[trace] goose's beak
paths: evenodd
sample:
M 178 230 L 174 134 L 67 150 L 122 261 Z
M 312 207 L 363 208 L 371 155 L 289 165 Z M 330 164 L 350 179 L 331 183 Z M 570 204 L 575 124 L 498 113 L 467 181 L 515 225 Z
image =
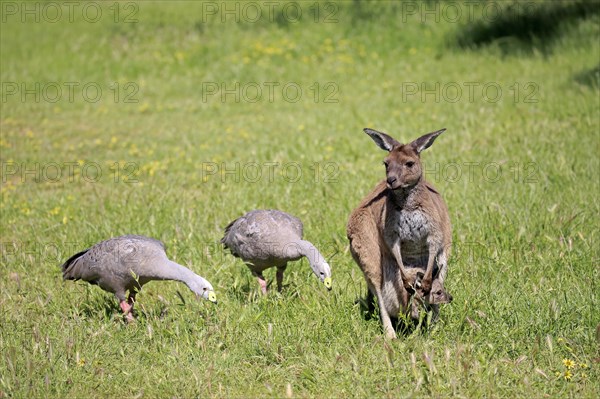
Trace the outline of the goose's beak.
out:
M 207 300 L 216 304 L 217 302 L 217 300 L 216 295 L 214 291 L 209 291 L 208 293 Z
M 323 282 L 325 286 L 328 290 L 331 290 L 332 288 L 332 278 L 330 277 L 326 277 Z

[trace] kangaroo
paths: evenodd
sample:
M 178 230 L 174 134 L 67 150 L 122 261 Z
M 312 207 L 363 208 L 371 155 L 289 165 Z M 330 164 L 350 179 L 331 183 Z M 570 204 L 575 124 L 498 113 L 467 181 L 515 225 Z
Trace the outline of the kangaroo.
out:
M 447 272 L 447 264 L 451 249 L 451 226 L 447 208 L 440 194 L 424 179 L 420 155 L 422 151 L 431 146 L 434 141 L 445 129 L 426 134 L 407 144 L 403 145 L 389 135 L 368 128 L 364 130 L 380 148 L 389 152 L 384 161 L 386 176 L 362 201 L 349 217 L 347 231 L 352 256 L 363 272 L 369 291 L 377 300 L 386 337 L 393 339 L 396 335 L 389 316 L 396 317 L 400 312 L 407 313 L 411 295 L 424 299 L 430 297 L 434 276 L 442 288 Z M 418 285 L 408 269 L 417 267 L 422 269 L 422 265 L 426 265 Z M 414 306 L 411 310 L 411 317 L 415 316 Z

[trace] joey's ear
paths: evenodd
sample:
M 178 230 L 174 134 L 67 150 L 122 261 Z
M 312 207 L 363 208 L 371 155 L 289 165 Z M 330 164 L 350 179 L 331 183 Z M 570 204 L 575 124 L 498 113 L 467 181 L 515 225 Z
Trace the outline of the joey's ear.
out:
M 431 146 L 436 138 L 442 133 L 446 130 L 445 128 L 440 130 L 426 134 L 416 139 L 410 143 L 411 147 L 418 153 L 420 153 L 424 150 Z
M 415 285 L 418 289 L 419 288 L 421 287 L 421 283 L 423 276 L 424 278 L 424 273 L 420 272 L 417 272 L 416 275 L 415 281 Z
M 382 132 L 377 131 L 369 128 L 364 128 L 364 132 L 370 136 L 373 140 L 380 148 L 389 152 L 395 147 L 402 145 L 396 140 L 390 136 Z

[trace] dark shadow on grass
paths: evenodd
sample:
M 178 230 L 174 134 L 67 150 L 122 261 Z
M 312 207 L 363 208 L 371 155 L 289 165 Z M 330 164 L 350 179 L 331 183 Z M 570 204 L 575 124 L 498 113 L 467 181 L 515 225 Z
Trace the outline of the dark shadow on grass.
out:
M 554 41 L 561 36 L 564 26 L 600 13 L 600 5 L 593 1 L 577 0 L 579 1 L 559 1 L 539 4 L 533 3 L 514 3 L 501 8 L 497 15 L 479 19 L 463 27 L 455 37 L 456 44 L 462 48 L 476 48 L 491 44 L 496 43 L 504 54 L 524 52 L 529 53 L 536 49 L 547 55 L 551 52 Z M 483 7 L 483 2 L 479 7 Z
M 78 314 L 87 318 L 92 318 L 105 317 L 110 319 L 111 317 L 120 312 L 117 312 L 118 304 L 111 298 L 106 298 L 106 300 L 87 300 L 80 303 L 78 309 Z
M 227 297 L 232 300 L 241 304 L 249 301 L 254 302 L 260 299 L 261 295 L 260 288 L 258 284 L 254 278 L 246 278 L 245 281 L 238 283 L 238 282 L 227 289 Z
M 574 75 L 573 79 L 578 83 L 582 85 L 588 86 L 588 87 L 597 89 L 600 88 L 600 64 L 594 68 L 584 70 Z
M 398 336 L 406 337 L 417 331 L 421 333 L 426 333 L 434 325 L 429 322 L 430 317 L 423 317 L 419 322 L 413 320 L 409 317 L 403 318 L 399 318 L 391 317 L 391 321 Z M 365 298 L 362 297 L 355 300 L 355 303 L 359 305 L 362 315 L 365 320 L 371 320 L 375 318 L 379 319 L 379 311 L 374 298 L 368 294 Z M 421 313 L 425 316 L 428 313 Z

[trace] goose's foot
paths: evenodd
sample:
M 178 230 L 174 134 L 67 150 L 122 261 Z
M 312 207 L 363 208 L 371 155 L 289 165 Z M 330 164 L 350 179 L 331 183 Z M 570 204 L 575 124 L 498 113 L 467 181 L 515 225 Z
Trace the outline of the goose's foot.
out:
M 133 308 L 133 304 L 130 304 L 126 301 L 121 301 L 120 303 L 120 307 L 124 314 L 127 321 L 127 322 L 131 322 L 135 321 L 135 319 L 132 313 Z

